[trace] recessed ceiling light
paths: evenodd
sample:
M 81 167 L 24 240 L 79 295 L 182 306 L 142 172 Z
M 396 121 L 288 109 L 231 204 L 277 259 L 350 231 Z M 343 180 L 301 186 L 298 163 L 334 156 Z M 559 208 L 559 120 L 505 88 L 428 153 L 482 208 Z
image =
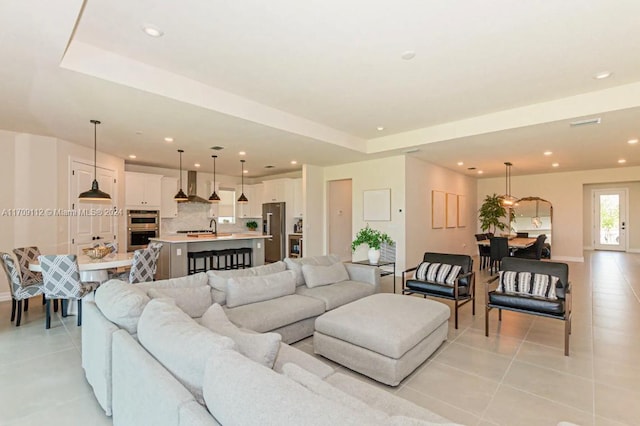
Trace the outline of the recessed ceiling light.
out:
M 626 161 L 625 159 L 619 159 L 618 162 L 619 164 L 623 164 L 627 162 Z
M 628 139 L 628 144 L 636 144 L 638 143 L 638 139 L 630 139 L 629 141 Z
M 461 161 L 457 163 L 458 166 L 462 166 L 465 164 Z
M 160 37 L 164 35 L 164 32 L 158 28 L 152 25 L 145 25 L 141 28 L 144 32 L 144 33 L 151 37 L 156 37 L 154 38 Z
M 297 164 L 297 161 L 296 160 L 292 160 L 290 163 L 293 165 Z
M 243 169 L 243 173 L 245 174 L 249 173 L 249 171 L 245 169 L 244 171 Z
M 377 129 L 379 131 L 383 131 L 385 128 L 382 126 L 378 126 Z
M 194 166 L 195 167 L 200 167 L 200 164 L 199 163 L 195 163 Z
M 552 151 L 545 151 L 543 154 L 546 156 L 548 156 L 552 155 Z
M 608 71 L 603 71 L 593 75 L 593 78 L 599 80 L 609 78 L 612 74 L 612 72 Z
M 129 158 L 133 159 L 137 158 L 136 155 L 132 155 L 134 154 L 130 155 L 129 154 Z
M 410 60 L 414 58 L 416 54 L 415 51 L 410 50 L 406 50 L 408 51 L 403 52 L 401 56 L 402 59 L 406 60 Z
M 559 167 L 559 163 L 552 163 L 552 167 Z
M 241 151 L 240 150 L 239 155 L 242 156 L 246 155 L 246 152 L 245 151 Z
M 175 140 L 171 137 L 166 137 L 163 139 L 167 142 L 172 142 Z
M 477 174 L 478 173 L 479 174 L 483 174 L 483 171 L 482 170 L 478 170 Z

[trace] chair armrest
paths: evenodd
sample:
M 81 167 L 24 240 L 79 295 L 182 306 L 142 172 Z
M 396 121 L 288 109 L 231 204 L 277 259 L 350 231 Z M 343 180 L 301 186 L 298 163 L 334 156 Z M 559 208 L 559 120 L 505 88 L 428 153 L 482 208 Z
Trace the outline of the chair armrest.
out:
M 408 272 L 410 272 L 414 271 L 418 269 L 417 265 L 416 267 L 410 268 L 402 272 L 402 289 L 404 289 L 405 288 L 406 278 L 405 274 Z
M 418 267 L 417 266 L 412 268 L 407 269 L 404 271 L 402 272 L 404 273 L 413 271 L 417 270 Z

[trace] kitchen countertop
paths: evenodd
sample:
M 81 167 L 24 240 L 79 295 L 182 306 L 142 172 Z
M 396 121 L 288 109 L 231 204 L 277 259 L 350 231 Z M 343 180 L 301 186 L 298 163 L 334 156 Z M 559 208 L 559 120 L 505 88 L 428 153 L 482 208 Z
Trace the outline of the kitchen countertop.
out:
M 264 239 L 271 238 L 271 235 L 265 235 L 257 233 L 235 233 L 235 234 L 215 236 L 213 234 L 210 236 L 188 237 L 187 234 L 173 235 L 167 235 L 156 238 L 150 238 L 150 241 L 154 241 L 166 243 L 196 243 L 200 242 L 225 241 L 259 239 Z

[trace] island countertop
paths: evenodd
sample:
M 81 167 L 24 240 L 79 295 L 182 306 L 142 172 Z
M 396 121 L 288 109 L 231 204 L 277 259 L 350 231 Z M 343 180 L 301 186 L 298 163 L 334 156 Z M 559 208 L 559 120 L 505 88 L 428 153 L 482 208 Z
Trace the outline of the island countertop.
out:
M 220 241 L 248 240 L 253 239 L 264 239 L 271 238 L 271 235 L 265 235 L 257 233 L 235 233 L 231 234 L 223 234 L 216 236 L 212 234 L 210 236 L 201 234 L 197 237 L 190 237 L 186 234 L 176 235 L 167 235 L 155 238 L 150 238 L 150 241 L 154 241 L 171 244 L 186 243 L 211 242 Z

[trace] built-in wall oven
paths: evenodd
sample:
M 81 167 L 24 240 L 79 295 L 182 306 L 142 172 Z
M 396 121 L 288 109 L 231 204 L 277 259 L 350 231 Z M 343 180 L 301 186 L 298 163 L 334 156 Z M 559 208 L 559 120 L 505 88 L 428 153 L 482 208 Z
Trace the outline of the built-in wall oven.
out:
M 147 247 L 150 238 L 157 238 L 159 235 L 159 212 L 156 210 L 127 210 L 128 222 L 127 226 L 128 232 L 127 247 L 127 251 L 130 252 Z

